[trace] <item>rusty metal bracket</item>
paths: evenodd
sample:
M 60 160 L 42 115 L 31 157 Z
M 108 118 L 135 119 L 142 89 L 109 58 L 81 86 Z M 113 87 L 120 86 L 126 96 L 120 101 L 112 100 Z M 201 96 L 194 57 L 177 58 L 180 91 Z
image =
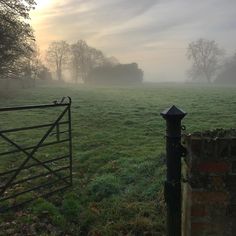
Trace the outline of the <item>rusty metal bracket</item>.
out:
M 187 149 L 181 144 L 180 143 L 179 148 L 181 155 L 181 157 L 186 157 L 187 155 Z

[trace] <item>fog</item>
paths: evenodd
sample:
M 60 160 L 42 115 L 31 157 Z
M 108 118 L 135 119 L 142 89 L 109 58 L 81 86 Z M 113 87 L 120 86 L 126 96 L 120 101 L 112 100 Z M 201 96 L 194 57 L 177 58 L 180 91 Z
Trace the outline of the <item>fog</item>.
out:
M 0 65 L 1 78 L 18 79 L 31 82 L 22 82 L 22 87 L 34 84 L 36 80 L 94 84 L 137 84 L 145 82 L 187 82 L 202 83 L 235 84 L 235 68 L 236 62 L 235 55 L 236 49 L 234 40 L 236 35 L 235 18 L 235 12 L 236 2 L 231 0 L 224 2 L 217 0 L 196 1 L 178 0 L 171 1 L 157 0 L 140 0 L 133 2 L 121 0 L 36 0 L 36 5 L 31 1 L 25 1 L 19 11 L 4 2 L 0 5 L 2 18 L 1 25 L 3 37 L 1 48 Z M 9 26 L 7 22 L 13 22 Z M 5 19 L 6 15 L 10 19 Z M 12 20 L 16 17 L 17 21 Z
M 236 0 L 18 0 L 0 0 L 0 214 L 1 235 L 166 235 L 170 236 L 191 235 L 190 230 L 196 235 L 220 235 L 234 236 L 236 218 L 234 197 L 236 193 L 235 183 L 236 125 L 236 22 L 235 18 Z
M 226 56 L 230 56 L 234 54 L 235 50 L 235 45 L 234 40 L 236 35 L 235 18 L 236 1 L 227 1 L 215 0 L 197 1 L 177 0 L 173 1 L 159 0 L 137 0 L 133 5 L 133 1 L 113 0 L 103 0 L 99 1 L 93 0 L 61 0 L 47 1 L 37 0 L 40 4 L 38 8 L 31 13 L 32 23 L 43 57 L 50 42 L 54 40 L 65 40 L 72 44 L 79 39 L 85 40 L 89 45 L 103 51 L 108 56 L 114 56 L 123 63 L 130 63 L 134 62 L 138 63 L 145 73 L 144 78 L 145 81 L 183 81 L 189 78 L 186 72 L 191 64 L 186 57 L 186 51 L 189 43 L 199 38 L 205 38 L 211 40 L 215 40 L 220 46 L 226 50 Z

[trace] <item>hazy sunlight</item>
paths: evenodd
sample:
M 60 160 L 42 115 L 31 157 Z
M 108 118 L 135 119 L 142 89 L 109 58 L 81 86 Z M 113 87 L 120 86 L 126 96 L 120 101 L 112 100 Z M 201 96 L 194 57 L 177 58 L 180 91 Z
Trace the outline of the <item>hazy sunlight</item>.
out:
M 40 9 L 44 8 L 51 4 L 51 0 L 36 0 L 37 5 L 36 8 L 37 10 L 37 8 Z

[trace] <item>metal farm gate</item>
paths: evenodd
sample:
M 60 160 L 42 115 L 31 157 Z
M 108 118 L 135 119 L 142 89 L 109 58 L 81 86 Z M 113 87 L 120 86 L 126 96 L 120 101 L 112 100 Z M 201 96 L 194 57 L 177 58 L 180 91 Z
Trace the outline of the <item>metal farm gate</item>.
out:
M 0 213 L 9 209 L 18 207 L 22 205 L 30 202 L 39 197 L 45 197 L 57 192 L 65 189 L 72 185 L 72 156 L 71 111 L 71 98 L 67 97 L 58 102 L 56 100 L 53 104 L 0 108 Z

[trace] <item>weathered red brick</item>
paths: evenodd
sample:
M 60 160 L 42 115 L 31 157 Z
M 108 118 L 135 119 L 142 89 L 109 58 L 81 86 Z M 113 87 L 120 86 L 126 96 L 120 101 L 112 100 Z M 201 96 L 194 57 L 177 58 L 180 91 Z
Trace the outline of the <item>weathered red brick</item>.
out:
M 231 235 L 230 233 L 229 235 L 229 226 L 225 224 L 217 224 L 210 222 L 195 222 L 191 224 L 191 236 L 201 236 L 205 235 L 214 236 L 212 235 L 216 236 Z
M 202 234 L 205 230 L 210 228 L 210 225 L 208 223 L 202 222 L 195 222 L 191 224 L 191 232 L 194 233 L 194 232 L 197 233 L 197 232 L 199 233 L 201 232 Z
M 188 150 L 188 159 L 187 166 L 183 166 L 184 170 L 186 171 L 190 181 L 187 185 L 191 186 L 191 191 L 184 191 L 185 199 L 183 197 L 185 217 L 183 221 L 184 236 L 201 236 L 205 235 L 218 236 L 236 236 L 236 174 L 236 148 L 236 139 L 219 139 L 215 140 L 203 139 L 197 137 L 196 141 L 189 138 L 186 143 L 186 146 Z
M 236 162 L 234 160 L 232 163 L 232 173 L 236 173 Z
M 215 190 L 224 190 L 226 186 L 224 177 L 222 176 L 211 176 L 209 179 L 209 187 Z
M 191 210 L 191 216 L 196 217 L 203 217 L 207 215 L 206 207 L 203 205 L 192 205 Z
M 196 168 L 197 168 L 198 171 L 208 173 L 226 173 L 230 171 L 231 165 L 229 163 L 221 161 L 222 162 L 218 162 L 206 161 L 208 162 L 203 162 L 198 164 Z
M 229 204 L 227 208 L 227 214 L 226 215 L 230 217 L 233 217 L 231 218 L 235 220 L 235 226 L 236 224 L 236 205 L 234 204 Z
M 231 144 L 231 149 L 230 147 L 231 151 L 231 155 L 232 157 L 236 157 L 236 140 L 234 139 Z
M 193 192 L 192 193 L 192 203 L 195 204 L 208 204 L 206 205 L 215 204 L 224 204 L 224 205 L 229 203 L 229 194 L 226 192 L 221 192 L 217 191 L 211 192 L 195 191 Z

